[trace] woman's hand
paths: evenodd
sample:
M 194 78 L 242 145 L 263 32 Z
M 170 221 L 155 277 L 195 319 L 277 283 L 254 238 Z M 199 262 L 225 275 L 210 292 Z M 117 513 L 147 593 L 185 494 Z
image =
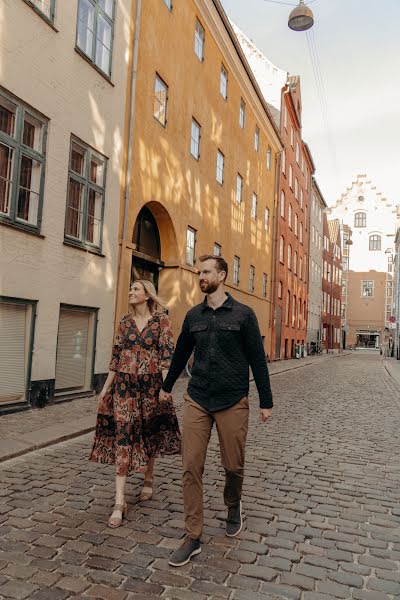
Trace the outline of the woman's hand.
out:
M 98 398 L 100 403 L 101 402 L 102 402 L 109 391 L 109 387 L 104 386 L 100 393 Z
M 116 372 L 112 371 L 111 370 L 108 374 L 107 378 L 100 393 L 98 398 L 100 403 L 101 402 L 102 402 L 109 391 L 110 391 L 111 387 L 116 375 Z

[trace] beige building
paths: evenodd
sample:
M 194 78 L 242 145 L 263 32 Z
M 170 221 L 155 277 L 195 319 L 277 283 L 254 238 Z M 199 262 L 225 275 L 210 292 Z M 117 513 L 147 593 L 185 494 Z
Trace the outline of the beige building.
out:
M 381 193 L 365 174 L 359 174 L 332 207 L 328 209 L 329 218 L 335 218 L 339 220 L 344 239 L 351 233 L 351 251 L 343 254 L 344 291 L 345 298 L 344 309 L 346 340 L 346 345 L 358 345 L 378 348 L 381 344 L 395 329 L 394 317 L 393 274 L 394 244 L 398 207 Z
M 148 0 L 135 7 L 141 30 L 135 32 L 138 44 L 134 46 L 133 63 L 137 65 L 137 75 L 133 82 L 129 103 L 132 107 L 130 124 L 132 135 L 126 154 L 131 155 L 129 189 L 125 190 L 120 232 L 121 244 L 117 316 L 127 311 L 129 286 L 133 278 L 142 276 L 152 279 L 167 302 L 175 333 L 179 332 L 186 311 L 203 299 L 198 284 L 196 258 L 203 254 L 222 254 L 230 266 L 226 289 L 238 300 L 251 306 L 257 314 L 267 350 L 271 317 L 271 289 L 277 158 L 282 147 L 278 131 L 266 102 L 219 0 L 186 0 L 182 2 Z
M 313 177 L 311 196 L 310 221 L 309 267 L 308 293 L 307 341 L 310 353 L 322 349 L 321 343 L 322 339 L 322 316 L 323 294 L 322 290 L 323 268 L 323 218 L 324 212 L 327 206 L 321 191 L 315 179 Z
M 0 410 L 14 409 L 18 406 L 41 405 L 52 399 L 61 399 L 71 394 L 90 392 L 96 385 L 96 376 L 107 371 L 113 334 L 118 250 L 118 231 L 125 121 L 125 106 L 131 27 L 131 0 L 66 0 L 1 0 L 0 9 L 0 256 L 1 263 L 0 308 Z

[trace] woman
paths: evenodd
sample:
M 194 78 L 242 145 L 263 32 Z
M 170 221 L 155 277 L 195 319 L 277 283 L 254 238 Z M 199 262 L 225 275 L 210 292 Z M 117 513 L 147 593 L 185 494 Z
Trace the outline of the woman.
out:
M 181 453 L 181 438 L 178 423 L 172 401 L 159 401 L 159 394 L 163 381 L 168 371 L 174 348 L 173 338 L 169 319 L 166 314 L 157 312 L 157 307 L 162 305 L 153 284 L 146 280 L 138 280 L 133 283 L 129 295 L 131 311 L 121 319 L 115 339 L 109 373 L 99 397 L 99 407 L 94 444 L 89 460 L 116 465 L 116 495 L 114 508 L 108 523 L 109 527 L 119 527 L 127 511 L 125 499 L 125 487 L 127 475 L 131 472 L 144 472 L 144 485 L 140 495 L 140 501 L 150 500 L 152 493 L 154 460 L 158 456 Z

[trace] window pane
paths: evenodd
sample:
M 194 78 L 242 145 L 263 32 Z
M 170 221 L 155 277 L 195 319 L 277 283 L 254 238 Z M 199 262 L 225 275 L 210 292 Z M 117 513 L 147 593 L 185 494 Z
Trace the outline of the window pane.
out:
M 101 9 L 111 18 L 113 17 L 113 8 L 114 0 L 98 0 L 98 4 Z
M 43 131 L 43 127 L 42 123 L 26 112 L 24 116 L 23 133 L 22 143 L 38 152 L 42 152 Z
M 195 52 L 199 59 L 203 61 L 203 49 L 205 36 L 205 32 L 204 29 L 198 20 L 196 21 L 195 40 Z
M 227 72 L 223 66 L 221 67 L 220 82 L 220 92 L 224 99 L 228 98 L 227 97 Z
M 85 167 L 85 157 L 86 151 L 81 147 L 74 143 L 73 142 L 71 146 L 70 161 L 70 169 L 82 176 L 84 175 Z
M 52 17 L 51 12 L 51 0 L 31 0 L 32 4 L 33 4 L 44 14 L 50 19 Z
M 86 234 L 86 241 L 100 247 L 101 221 L 102 211 L 103 195 L 92 189 L 89 189 Z
M 83 199 L 84 185 L 70 177 L 68 189 L 68 203 L 66 221 L 66 235 L 73 237 L 80 240 L 82 236 L 82 224 L 83 220 L 82 218 L 83 214 L 82 210 L 83 204 Z
M 39 201 L 40 182 L 42 167 L 41 163 L 22 154 L 21 158 L 17 204 L 17 210 L 16 214 L 17 218 L 31 224 L 37 225 L 37 220 Z
M 78 21 L 77 44 L 89 57 L 93 59 L 94 24 L 95 12 L 94 6 L 87 0 L 79 0 L 78 17 Z
M 217 156 L 217 163 L 216 176 L 217 180 L 221 185 L 223 182 L 224 160 L 224 157 L 222 153 L 218 151 Z
M 161 124 L 165 125 L 166 121 L 167 90 L 168 89 L 166 85 L 159 77 L 155 77 L 154 96 L 154 102 L 153 113 L 155 117 Z
M 97 22 L 96 45 L 96 58 L 95 62 L 98 67 L 106 73 L 110 72 L 111 45 L 112 33 L 112 29 L 111 24 L 99 13 Z
M 187 230 L 186 254 L 186 260 L 188 265 L 193 266 L 195 261 L 195 231 L 191 229 Z
M 16 106 L 7 100 L 0 97 L 0 131 L 8 135 L 13 137 L 15 134 L 15 126 L 16 110 Z
M 200 131 L 200 127 L 193 119 L 192 123 L 191 134 L 191 153 L 197 160 L 199 157 L 199 151 Z
M 4 144 L 0 144 L 0 212 L 8 215 L 10 211 L 10 205 L 12 186 L 12 178 L 14 158 L 14 150 Z
M 103 187 L 104 183 L 104 164 L 101 160 L 94 156 L 92 156 L 90 166 L 90 181 L 96 184 L 100 187 Z
M 221 254 L 221 246 L 219 244 L 215 243 L 214 245 L 213 252 L 214 256 L 220 256 Z

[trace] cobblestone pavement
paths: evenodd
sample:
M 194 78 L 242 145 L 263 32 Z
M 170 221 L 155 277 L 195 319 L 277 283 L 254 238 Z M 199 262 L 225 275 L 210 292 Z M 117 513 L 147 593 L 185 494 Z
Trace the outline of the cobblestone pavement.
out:
M 0 466 L 0 598 L 5 599 L 66 600 L 70 598 L 98 598 L 106 600 L 146 600 L 161 598 L 188 600 L 224 599 L 235 600 L 331 600 L 335 598 L 362 600 L 400 599 L 400 388 L 383 367 L 379 355 L 356 353 L 273 376 L 272 381 L 276 406 L 271 424 L 259 424 L 254 389 L 247 452 L 247 474 L 244 487 L 245 528 L 237 539 L 225 538 L 223 526 L 225 511 L 222 501 L 223 476 L 219 463 L 217 439 L 214 431 L 210 444 L 205 476 L 206 523 L 202 553 L 180 570 L 167 567 L 168 554 L 180 543 L 183 522 L 179 456 L 157 461 L 155 498 L 141 505 L 135 503 L 141 482 L 139 477 L 131 477 L 128 489 L 129 515 L 122 528 L 111 530 L 105 526 L 113 503 L 113 468 L 87 462 L 91 434 L 8 461 Z

